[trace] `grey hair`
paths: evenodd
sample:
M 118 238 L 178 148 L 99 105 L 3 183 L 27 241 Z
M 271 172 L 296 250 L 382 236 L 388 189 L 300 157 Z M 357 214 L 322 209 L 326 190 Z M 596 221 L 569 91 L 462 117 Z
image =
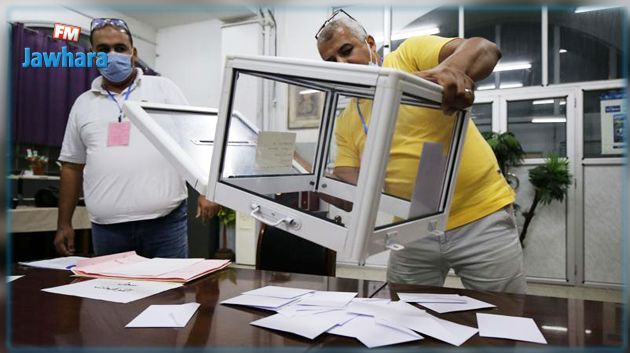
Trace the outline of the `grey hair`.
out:
M 331 39 L 334 35 L 339 27 L 344 27 L 348 29 L 352 35 L 361 41 L 366 41 L 368 34 L 364 27 L 357 21 L 350 18 L 343 17 L 330 21 L 321 31 L 317 39 L 317 44 L 318 46 L 327 41 Z

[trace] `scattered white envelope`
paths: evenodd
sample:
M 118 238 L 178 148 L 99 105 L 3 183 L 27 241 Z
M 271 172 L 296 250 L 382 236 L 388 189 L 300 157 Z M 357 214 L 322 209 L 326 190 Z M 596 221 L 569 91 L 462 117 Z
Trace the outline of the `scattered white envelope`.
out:
M 441 325 L 445 329 L 449 332 L 449 337 L 433 337 L 457 346 L 459 346 L 465 342 L 471 337 L 477 333 L 479 329 L 463 325 L 429 315 L 433 320 Z M 420 331 L 421 333 L 430 334 Z
M 386 305 L 392 301 L 390 299 L 378 298 L 354 298 L 353 297 L 352 302 L 365 302 L 375 304 L 379 304 Z
M 369 348 L 378 347 L 413 341 L 422 339 L 423 337 L 410 330 L 403 328 L 401 329 L 395 325 L 387 324 L 375 321 L 372 317 L 360 315 L 354 318 L 342 325 L 335 326 L 327 332 L 343 336 L 356 338 Z
M 353 292 L 345 292 L 323 291 L 317 291 L 313 293 L 313 294 L 301 297 L 298 303 L 299 305 L 320 306 L 335 307 L 340 308 L 345 306 L 359 293 Z
M 283 298 L 279 298 L 250 295 L 243 294 L 220 302 L 220 304 L 226 304 L 239 305 L 250 306 L 267 310 L 274 310 L 294 301 L 296 299 L 290 298 L 289 299 Z
M 304 295 L 308 293 L 314 292 L 314 290 L 284 287 L 274 286 L 268 286 L 244 292 L 241 294 L 248 295 L 254 295 L 270 297 L 281 298 L 287 298 L 285 299 L 295 298 Z
M 424 307 L 434 311 L 438 313 L 445 313 L 461 311 L 473 310 L 496 307 L 494 304 L 489 303 L 485 302 L 466 296 L 461 296 L 461 298 L 465 300 L 465 303 L 434 303 L 420 302 L 419 304 Z
M 393 302 L 386 306 L 367 303 L 351 303 L 348 307 L 348 311 L 355 313 L 374 316 L 377 320 L 384 320 L 401 325 L 420 333 L 451 344 L 458 346 L 462 344 L 477 332 L 477 329 L 437 318 L 409 304 L 400 302 Z
M 313 306 L 303 306 L 297 304 L 298 300 L 294 302 L 290 303 L 281 307 L 274 309 L 277 312 L 285 316 L 302 316 L 309 315 L 317 313 L 321 313 L 334 310 L 338 310 L 338 308 L 331 307 Z
M 95 279 L 93 280 L 83 281 L 67 285 L 43 289 L 41 290 L 46 292 L 74 296 L 120 303 L 126 303 L 153 295 L 165 291 L 180 287 L 184 284 L 178 283 L 162 282 L 140 281 L 109 279 Z
M 412 303 L 466 303 L 466 299 L 461 296 L 457 294 L 446 294 L 424 293 L 397 293 L 397 294 L 401 301 Z
M 479 335 L 483 337 L 492 337 L 547 344 L 547 342 L 533 319 L 520 317 L 501 315 L 476 313 L 479 330 Z
M 347 310 L 350 312 L 358 314 L 378 317 L 382 317 L 390 315 L 428 315 L 425 311 L 417 308 L 412 305 L 400 301 L 387 303 L 387 304 L 376 302 L 354 301 L 348 305 Z
M 131 321 L 124 327 L 131 328 L 136 328 L 143 327 L 147 328 L 170 327 L 185 327 L 200 306 L 200 303 L 186 303 L 188 304 L 174 305 L 151 305 Z
M 7 283 L 10 282 L 14 281 L 24 276 L 22 275 L 16 275 L 12 276 L 7 276 Z
M 307 338 L 312 339 L 327 331 L 336 325 L 344 323 L 356 316 L 341 310 L 328 311 L 330 312 L 314 314 L 307 317 L 302 316 L 288 317 L 280 314 L 276 314 L 250 323 L 251 325 L 288 332 L 296 334 Z

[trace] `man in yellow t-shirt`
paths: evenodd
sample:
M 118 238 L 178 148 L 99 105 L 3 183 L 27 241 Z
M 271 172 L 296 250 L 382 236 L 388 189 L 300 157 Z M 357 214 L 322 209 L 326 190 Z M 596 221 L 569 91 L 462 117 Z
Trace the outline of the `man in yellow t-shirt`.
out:
M 515 198 L 514 192 L 501 174 L 494 154 L 471 120 L 466 137 L 445 234 L 440 236 L 432 235 L 421 237 L 401 250 L 391 252 L 387 273 L 388 281 L 396 283 L 410 283 L 442 286 L 450 267 L 460 276 L 465 287 L 474 289 L 523 293 L 527 290 L 523 269 L 523 255 L 511 206 Z M 401 106 L 399 113 L 385 180 L 385 192 L 409 199 L 418 167 L 419 149 L 426 142 L 447 140 L 452 120 L 443 118 L 442 114 L 451 115 L 456 111 L 472 105 L 474 98 L 474 82 L 489 76 L 501 55 L 495 44 L 481 38 L 459 39 L 425 36 L 409 38 L 382 60 L 377 53 L 374 39 L 353 17 L 341 17 L 325 22 L 316 36 L 320 56 L 327 61 L 388 67 L 411 73 L 440 84 L 443 88 L 442 112 L 426 108 Z M 334 174 L 341 179 L 356 184 L 371 113 L 371 101 L 362 99 L 357 102 L 354 97 L 337 119 L 335 129 L 337 152 Z

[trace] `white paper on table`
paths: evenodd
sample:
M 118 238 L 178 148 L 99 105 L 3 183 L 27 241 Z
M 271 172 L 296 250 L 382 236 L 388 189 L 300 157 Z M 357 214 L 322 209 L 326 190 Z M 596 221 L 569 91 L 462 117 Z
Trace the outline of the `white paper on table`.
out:
M 458 346 L 462 344 L 477 332 L 477 329 L 437 318 L 411 305 L 404 302 L 393 302 L 386 306 L 367 303 L 351 303 L 348 308 L 348 311 L 355 313 L 374 316 L 377 320 L 384 320 L 401 325 L 420 333 L 451 344 Z
M 131 328 L 144 327 L 148 328 L 169 327 L 185 327 L 200 306 L 200 303 L 186 303 L 188 304 L 172 305 L 152 305 L 147 308 L 124 327 Z
M 357 316 L 349 313 L 343 310 L 332 311 L 305 316 L 287 317 L 280 314 L 275 314 L 265 318 L 251 322 L 250 324 L 255 326 L 278 330 L 293 333 L 307 338 L 312 339 L 327 331 L 336 325 L 345 323 Z
M 291 317 L 296 316 L 303 316 L 330 311 L 337 310 L 339 309 L 334 307 L 318 306 L 309 306 L 297 305 L 298 301 L 293 302 L 278 308 L 273 309 L 280 314 Z
M 412 303 L 466 303 L 466 299 L 461 296 L 457 294 L 445 294 L 423 293 L 397 293 L 397 294 L 401 301 Z
M 486 337 L 501 338 L 547 344 L 547 342 L 533 319 L 513 316 L 491 314 L 477 313 L 477 322 L 479 329 L 479 336 Z
M 441 338 L 437 338 L 454 345 L 459 346 L 465 342 L 471 337 L 477 333 L 479 329 L 456 323 L 429 315 L 434 321 L 438 323 L 450 333 L 451 339 L 447 340 Z
M 203 261 L 203 258 L 154 258 L 141 262 L 124 264 L 110 268 L 103 272 L 103 274 L 126 276 L 157 276 L 182 269 Z
M 37 268 L 49 269 L 68 270 L 72 267 L 76 265 L 79 260 L 87 259 L 85 257 L 75 256 L 68 256 L 66 257 L 62 257 L 50 259 L 33 261 L 29 262 L 19 262 L 20 265 L 32 267 Z
M 353 297 L 352 302 L 361 302 L 373 304 L 388 305 L 391 301 L 390 299 L 380 298 L 354 298 Z
M 107 279 L 94 279 L 56 287 L 47 288 L 41 290 L 46 292 L 114 302 L 121 303 L 127 303 L 182 286 L 183 284 L 179 283 L 140 281 Z
M 7 283 L 10 282 L 14 281 L 24 276 L 25 275 L 15 275 L 13 276 L 7 276 Z
M 422 306 L 438 313 L 445 313 L 461 311 L 473 310 L 496 307 L 496 306 L 490 303 L 485 302 L 466 296 L 460 296 L 467 301 L 464 303 L 418 303 Z
M 424 310 L 416 308 L 412 305 L 399 301 L 386 303 L 376 302 L 356 301 L 352 301 L 348 306 L 347 310 L 350 312 L 363 315 L 374 316 L 385 316 L 393 314 L 402 315 L 428 315 Z
M 424 338 L 411 330 L 387 323 L 377 321 L 372 317 L 360 315 L 350 320 L 344 324 L 336 326 L 329 330 L 328 333 L 335 334 L 343 336 L 356 338 L 369 348 L 378 347 L 413 341 Z
M 345 306 L 352 301 L 352 299 L 359 293 L 353 292 L 346 292 L 324 291 L 316 291 L 310 295 L 306 295 L 300 298 L 298 305 L 311 306 L 322 306 L 335 307 L 340 308 Z
M 227 304 L 248 306 L 270 310 L 276 309 L 294 301 L 296 299 L 288 298 L 290 299 L 282 298 L 266 297 L 262 296 L 248 295 L 244 294 L 220 302 L 220 304 Z
M 299 297 L 308 293 L 314 292 L 314 290 L 294 288 L 274 286 L 268 286 L 244 292 L 241 294 L 248 295 L 254 295 L 271 297 L 280 298 L 286 298 L 286 299 Z

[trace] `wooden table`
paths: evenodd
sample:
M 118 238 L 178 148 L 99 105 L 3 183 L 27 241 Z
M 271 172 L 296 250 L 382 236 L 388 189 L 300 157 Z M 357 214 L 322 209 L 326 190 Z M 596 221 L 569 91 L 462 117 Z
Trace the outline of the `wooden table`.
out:
M 76 280 L 85 280 L 70 277 L 70 272 L 19 267 L 13 274 L 26 274 L 11 283 L 9 307 L 11 311 L 11 343 L 14 348 L 41 347 L 182 347 L 216 346 L 223 347 L 252 347 L 287 346 L 303 347 L 304 349 L 327 342 L 329 335 L 322 335 L 314 341 L 292 334 L 257 328 L 248 323 L 271 314 L 271 312 L 243 307 L 220 305 L 220 301 L 236 296 L 245 291 L 270 285 L 275 285 L 334 291 L 357 291 L 360 297 L 369 297 L 377 292 L 386 284 L 381 282 L 251 270 L 247 269 L 228 268 L 190 283 L 182 287 L 126 304 L 121 304 L 61 295 L 44 292 L 40 289 L 71 283 Z M 181 304 L 189 302 L 197 302 L 202 305 L 189 324 L 183 329 L 171 329 L 125 328 L 124 326 L 151 304 Z M 343 337 L 343 345 L 358 345 L 357 340 Z
M 220 301 L 233 297 L 245 291 L 269 285 L 275 285 L 335 291 L 357 291 L 360 297 L 376 297 L 397 299 L 395 292 L 402 291 L 448 293 L 459 293 L 496 304 L 497 308 L 435 316 L 463 324 L 476 327 L 475 312 L 493 313 L 529 317 L 534 319 L 549 342 L 549 346 L 506 340 L 474 336 L 461 347 L 485 346 L 542 348 L 553 346 L 575 347 L 582 346 L 597 348 L 604 346 L 621 350 L 622 338 L 621 324 L 624 313 L 622 304 L 571 299 L 567 299 L 417 286 L 386 285 L 381 282 L 229 268 L 190 283 L 182 287 L 127 304 L 120 304 L 47 293 L 40 289 L 71 283 L 80 279 L 70 277 L 68 272 L 18 267 L 14 273 L 27 275 L 11 283 L 7 301 L 11 314 L 10 341 L 14 348 L 77 347 L 103 348 L 124 347 L 230 347 L 234 348 L 284 346 L 294 347 L 289 351 L 303 351 L 321 348 L 348 347 L 365 348 L 355 339 L 327 334 L 321 335 L 312 341 L 293 334 L 254 327 L 249 322 L 270 315 L 269 311 L 233 306 L 219 305 Z M 179 304 L 197 301 L 202 305 L 187 327 L 179 329 L 125 329 L 125 325 L 151 304 Z M 444 349 L 454 347 L 425 336 L 424 340 L 398 345 L 392 348 L 416 348 L 439 346 Z

